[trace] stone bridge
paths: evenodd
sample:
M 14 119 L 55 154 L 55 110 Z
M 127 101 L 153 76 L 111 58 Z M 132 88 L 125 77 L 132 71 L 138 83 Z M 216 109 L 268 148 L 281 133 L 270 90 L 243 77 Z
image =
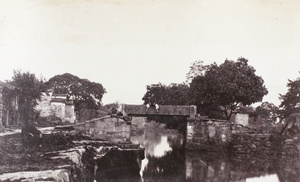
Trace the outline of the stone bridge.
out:
M 153 105 L 148 110 L 145 105 L 123 105 L 123 111 L 129 116 L 175 116 L 186 116 L 191 118 L 195 118 L 197 110 L 197 107 L 193 105 L 189 106 L 185 105 L 159 105 L 159 107 L 158 112 Z

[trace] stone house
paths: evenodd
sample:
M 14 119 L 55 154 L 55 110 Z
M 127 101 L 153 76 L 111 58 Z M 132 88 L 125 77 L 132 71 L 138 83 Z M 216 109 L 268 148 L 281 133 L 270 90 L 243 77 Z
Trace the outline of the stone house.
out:
M 17 87 L 14 86 L 0 81 L 0 126 L 5 126 L 14 125 L 18 124 L 19 118 L 18 105 L 19 107 L 18 98 L 18 91 Z
M 42 93 L 42 97 L 41 100 L 36 107 L 36 108 L 40 113 L 40 117 L 49 118 L 51 119 L 56 118 L 60 118 L 61 122 L 64 123 L 75 123 L 76 119 L 75 108 L 74 104 L 73 99 L 68 97 L 68 94 L 61 93 L 57 93 L 56 94 L 55 89 L 50 89 L 45 92 Z
M 65 122 L 70 123 L 75 123 L 75 116 L 76 116 L 75 112 L 75 108 L 74 103 L 72 99 L 68 99 L 68 95 L 66 94 L 57 94 L 53 93 L 51 98 L 50 103 L 55 112 L 56 116 L 60 118 L 64 124 Z

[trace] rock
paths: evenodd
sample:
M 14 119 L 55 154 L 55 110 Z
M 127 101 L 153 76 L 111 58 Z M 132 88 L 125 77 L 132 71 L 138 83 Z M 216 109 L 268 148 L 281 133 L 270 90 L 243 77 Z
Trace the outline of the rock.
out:
M 255 144 L 251 144 L 250 147 L 252 149 L 256 149 L 257 148 Z
M 59 170 L 54 170 L 36 171 L 25 171 L 10 173 L 5 173 L 0 175 L 0 181 L 20 181 L 18 180 L 27 181 L 38 181 L 42 179 L 52 179 L 56 181 L 58 181 L 69 182 L 70 180 L 70 171 L 69 171 L 65 169 L 57 169 Z
M 292 139 L 286 139 L 285 142 L 285 144 L 289 145 L 293 145 L 294 144 L 294 140 Z
M 268 147 L 272 146 L 271 145 L 271 142 L 269 141 L 268 141 L 264 144 Z

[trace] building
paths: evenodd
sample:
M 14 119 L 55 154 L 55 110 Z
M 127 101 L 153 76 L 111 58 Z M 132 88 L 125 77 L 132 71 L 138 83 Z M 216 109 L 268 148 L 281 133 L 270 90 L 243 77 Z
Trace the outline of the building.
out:
M 50 104 L 52 107 L 55 113 L 56 117 L 57 117 L 61 119 L 63 123 L 75 123 L 76 116 L 75 112 L 75 108 L 74 103 L 72 99 L 69 99 L 67 94 L 57 94 L 53 92 L 52 96 L 51 97 Z
M 18 124 L 19 120 L 19 116 L 18 107 L 19 106 L 18 99 L 18 91 L 17 87 L 14 86 L 0 81 L 0 126 L 5 126 L 14 125 Z
M 40 113 L 40 117 L 45 118 L 49 121 L 53 121 L 57 119 L 58 118 L 60 119 L 62 123 L 75 123 L 76 118 L 74 102 L 73 101 L 74 99 L 68 97 L 68 94 L 58 92 L 54 89 L 50 89 L 42 93 L 42 95 L 41 99 L 38 103 L 38 105 L 34 108 Z

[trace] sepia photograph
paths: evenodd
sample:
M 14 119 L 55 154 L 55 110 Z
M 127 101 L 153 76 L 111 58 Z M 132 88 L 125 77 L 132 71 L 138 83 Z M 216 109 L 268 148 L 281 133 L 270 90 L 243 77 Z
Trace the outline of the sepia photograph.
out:
M 0 0 L 0 181 L 7 182 L 300 182 L 300 1 L 296 0 Z

